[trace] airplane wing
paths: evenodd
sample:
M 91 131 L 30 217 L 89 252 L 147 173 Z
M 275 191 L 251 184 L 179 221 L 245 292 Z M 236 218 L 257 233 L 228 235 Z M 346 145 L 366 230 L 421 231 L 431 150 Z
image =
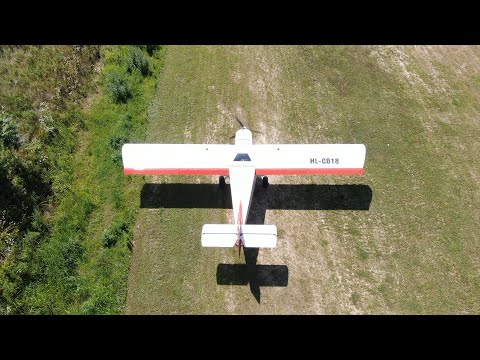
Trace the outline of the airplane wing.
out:
M 256 170 L 256 175 L 297 175 L 320 174 L 363 174 L 366 151 L 365 144 L 273 144 L 269 145 L 255 144 L 253 148 L 251 157 L 255 164 Z
M 150 174 L 203 175 L 229 175 L 228 168 L 232 161 L 234 154 L 234 145 L 202 144 L 124 144 L 122 148 L 122 156 L 125 174 Z

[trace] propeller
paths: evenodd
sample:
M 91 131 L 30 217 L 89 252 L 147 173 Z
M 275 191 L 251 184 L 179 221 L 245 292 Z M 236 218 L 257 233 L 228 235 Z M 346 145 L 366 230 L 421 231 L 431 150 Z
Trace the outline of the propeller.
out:
M 246 128 L 246 127 L 241 121 L 238 117 L 239 116 L 235 115 L 235 118 L 242 128 Z
M 236 114 L 235 117 L 235 118 L 242 128 L 245 128 L 249 130 L 253 133 L 257 133 L 261 134 L 262 132 L 256 130 L 252 130 L 248 129 L 249 128 L 245 126 Z M 234 134 L 230 139 L 234 138 L 235 136 Z

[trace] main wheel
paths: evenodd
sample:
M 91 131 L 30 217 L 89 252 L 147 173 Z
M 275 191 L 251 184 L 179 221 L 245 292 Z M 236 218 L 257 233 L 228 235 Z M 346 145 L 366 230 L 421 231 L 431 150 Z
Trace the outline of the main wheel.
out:
M 262 179 L 262 186 L 265 188 L 267 188 L 269 184 L 268 179 L 267 175 L 266 177 L 265 175 Z
M 219 179 L 219 185 L 221 189 L 224 189 L 225 187 L 226 181 L 225 183 L 225 178 L 224 176 L 220 176 Z

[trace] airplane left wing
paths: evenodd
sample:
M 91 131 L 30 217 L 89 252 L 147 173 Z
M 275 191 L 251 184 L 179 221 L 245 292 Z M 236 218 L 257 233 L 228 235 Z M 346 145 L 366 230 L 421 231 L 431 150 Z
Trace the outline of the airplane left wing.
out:
M 122 148 L 122 157 L 125 174 L 164 174 L 187 175 L 229 175 L 228 168 L 232 161 L 234 154 L 234 145 L 210 144 L 124 144 Z
M 364 144 L 271 144 L 267 145 L 259 144 L 255 144 L 252 148 L 251 159 L 255 163 L 256 171 L 256 175 L 299 175 L 322 174 L 330 174 L 359 175 L 364 173 L 364 165 L 366 152 L 366 148 Z

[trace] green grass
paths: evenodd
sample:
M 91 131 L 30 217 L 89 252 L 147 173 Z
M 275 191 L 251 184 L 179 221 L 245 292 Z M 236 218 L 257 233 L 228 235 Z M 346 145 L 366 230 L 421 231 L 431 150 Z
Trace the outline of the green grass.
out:
M 289 270 L 288 287 L 260 287 L 260 304 L 255 298 L 256 290 L 246 286 L 221 286 L 216 284 L 215 273 L 218 264 L 243 262 L 229 249 L 201 249 L 200 230 L 204 223 L 228 222 L 230 209 L 140 208 L 133 239 L 134 245 L 127 302 L 127 313 L 478 313 L 480 293 L 478 229 L 479 203 L 478 117 L 480 92 L 476 62 L 480 56 L 476 47 L 467 47 L 460 50 L 433 48 L 429 57 L 413 47 L 397 48 L 403 55 L 385 48 L 350 46 L 226 47 L 196 47 L 168 47 L 159 89 L 149 113 L 148 142 L 195 142 L 226 143 L 236 129 L 234 114 L 239 111 L 251 128 L 261 130 L 264 135 L 256 135 L 253 141 L 319 143 L 364 143 L 367 148 L 366 175 L 362 177 L 271 177 L 270 184 L 365 184 L 372 189 L 372 199 L 368 211 L 346 210 L 267 210 L 265 221 L 281 228 L 278 246 L 272 250 L 260 250 L 257 264 L 286 264 Z M 145 182 L 215 182 L 214 177 L 146 177 Z M 459 73 L 457 64 L 467 64 L 466 72 Z M 293 193 L 284 195 L 290 201 L 296 201 Z M 374 52 L 383 50 L 381 60 Z
M 351 299 L 352 302 L 355 306 L 359 303 L 360 299 L 360 295 L 358 293 L 354 292 L 353 294 L 352 292 Z
M 94 66 L 99 60 L 98 46 L 0 46 L 0 93 L 2 132 L 0 136 L 0 180 L 1 184 L 0 203 L 0 313 L 24 313 L 30 310 L 26 301 L 32 285 L 44 277 L 47 271 L 38 259 L 44 255 L 37 249 L 51 236 L 51 217 L 62 196 L 68 191 L 72 173 L 72 155 L 76 146 L 76 133 L 84 128 L 81 110 L 87 94 L 96 87 Z M 57 247 L 55 251 L 64 255 L 51 257 L 52 263 L 57 264 L 63 263 L 66 268 L 75 267 L 76 259 L 82 256 L 75 238 L 71 237 L 62 247 Z M 81 195 L 79 202 L 71 204 L 79 211 L 90 212 L 91 206 Z M 65 287 L 70 281 L 71 269 L 65 269 Z
M 61 314 L 124 314 L 128 268 L 132 245 L 132 227 L 138 205 L 135 190 L 142 180 L 123 176 L 120 148 L 123 143 L 144 141 L 148 106 L 153 96 L 163 59 L 163 49 L 141 49 L 131 46 L 102 46 L 100 50 L 101 65 L 98 79 L 91 79 L 87 100 L 82 108 L 78 107 L 66 114 L 76 120 L 69 132 L 61 129 L 56 139 L 56 148 L 49 149 L 56 165 L 52 173 L 54 198 L 47 213 L 37 217 L 44 222 L 42 230 L 35 232 L 30 231 L 16 249 L 18 253 L 3 264 L 7 272 L 4 294 L 16 294 L 9 298 L 6 307 L 6 313 Z M 118 98 L 118 82 L 112 81 L 112 74 L 123 79 L 121 85 L 128 86 L 129 94 L 128 98 Z M 39 83 L 43 85 L 51 78 L 42 71 Z M 56 47 L 39 49 L 40 54 L 49 50 L 56 52 Z
M 91 214 L 84 214 L 89 224 L 82 230 L 83 246 L 85 250 L 84 261 L 78 266 L 77 287 L 77 296 L 74 302 L 69 306 L 72 312 L 90 314 L 102 313 L 107 314 L 124 313 L 126 283 L 130 253 L 133 221 L 136 211 L 136 198 L 133 192 L 140 179 L 132 179 L 123 175 L 120 153 L 122 143 L 143 141 L 145 134 L 146 108 L 150 101 L 157 81 L 156 76 L 161 69 L 162 53 L 150 59 L 153 76 L 144 78 L 140 72 L 124 76 L 132 89 L 133 96 L 124 104 L 116 104 L 114 98 L 110 98 L 108 91 L 94 102 L 88 111 L 87 124 L 88 133 L 86 142 L 76 158 L 76 179 L 72 185 L 73 191 L 82 191 L 90 196 L 95 207 Z M 115 57 L 124 58 L 123 51 L 128 51 L 128 47 L 108 47 L 104 49 L 106 62 L 104 72 L 106 80 L 110 71 L 124 71 L 121 64 L 110 65 Z M 65 234 L 64 226 L 67 222 L 59 221 L 60 233 Z M 115 238 L 105 246 L 106 233 Z

